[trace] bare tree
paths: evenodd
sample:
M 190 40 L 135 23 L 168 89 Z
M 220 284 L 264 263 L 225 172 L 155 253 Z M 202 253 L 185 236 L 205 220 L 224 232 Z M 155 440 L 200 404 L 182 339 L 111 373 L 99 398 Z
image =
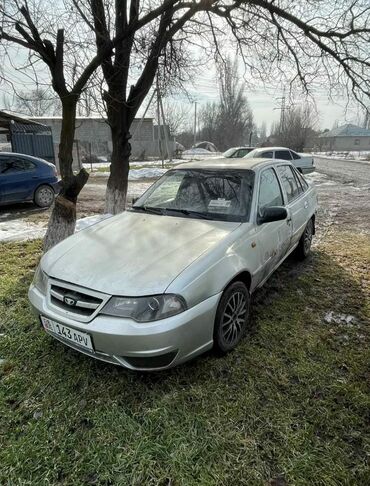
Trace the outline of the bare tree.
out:
M 207 43 L 218 51 L 225 40 L 225 32 L 227 28 L 251 78 L 261 81 L 271 79 L 289 82 L 293 86 L 299 84 L 308 91 L 313 84 L 326 82 L 333 96 L 341 86 L 362 104 L 367 104 L 370 90 L 368 47 L 370 42 L 370 9 L 367 0 L 298 0 L 293 3 L 289 0 L 199 0 L 195 2 L 180 0 L 130 0 L 116 0 L 114 4 L 105 0 L 64 0 L 63 15 L 58 11 L 59 3 L 50 11 L 50 3 L 45 0 L 28 0 L 22 8 L 18 0 L 10 0 L 0 6 L 2 47 L 6 49 L 8 44 L 20 46 L 34 55 L 29 61 L 29 69 L 35 70 L 35 58 L 49 69 L 53 88 L 61 99 L 63 114 L 63 122 L 59 155 L 63 184 L 61 196 L 57 199 L 49 227 L 46 246 L 71 233 L 74 227 L 77 197 L 87 179 L 87 174 L 83 171 L 76 175 L 72 171 L 72 150 L 77 102 L 94 72 L 101 65 L 106 83 L 105 98 L 109 123 L 112 131 L 113 148 L 111 170 L 107 190 L 107 208 L 115 212 L 125 208 L 130 151 L 130 129 L 135 116 L 152 85 L 161 63 L 166 66 L 179 49 L 171 49 L 175 42 L 185 45 L 189 41 L 203 46 Z M 83 25 L 74 19 L 73 29 L 69 28 L 71 24 L 70 13 L 78 13 Z M 72 33 L 79 38 L 66 39 L 65 32 Z M 96 49 L 91 41 L 93 36 Z
M 303 105 L 291 106 L 287 111 L 284 118 L 284 124 L 282 127 L 278 126 L 278 130 L 273 135 L 277 144 L 291 148 L 295 150 L 302 151 L 307 145 L 308 140 L 312 137 L 317 126 L 318 119 L 316 109 L 311 105 L 307 103 Z
M 206 104 L 202 109 L 200 115 L 202 126 L 200 137 L 206 140 L 213 142 L 219 149 L 224 150 L 230 147 L 247 144 L 251 134 L 254 130 L 253 115 L 248 103 L 245 93 L 245 85 L 240 79 L 238 73 L 238 68 L 236 58 L 233 62 L 229 56 L 219 64 L 219 93 L 220 101 Z
M 170 136 L 176 136 L 184 130 L 188 124 L 189 120 L 191 116 L 189 107 L 181 103 L 177 103 L 167 100 L 163 100 L 163 105 L 165 117 L 165 121 L 169 128 Z
M 14 110 L 20 113 L 33 117 L 38 117 L 46 115 L 55 115 L 61 113 L 60 99 L 49 89 L 41 89 L 40 88 L 30 91 L 20 91 L 15 94 L 14 105 Z
M 245 84 L 239 79 L 237 60 L 232 61 L 229 56 L 219 67 L 220 89 L 219 137 L 218 144 L 219 148 L 224 150 L 229 147 L 247 144 L 250 136 L 254 128 L 253 115 L 248 103 L 245 93 Z

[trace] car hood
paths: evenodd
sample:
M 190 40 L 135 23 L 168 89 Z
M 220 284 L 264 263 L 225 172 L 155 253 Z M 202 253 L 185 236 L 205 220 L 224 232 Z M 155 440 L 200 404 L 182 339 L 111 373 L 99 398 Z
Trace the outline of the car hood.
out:
M 214 221 L 177 217 L 152 215 L 128 211 L 94 225 L 66 239 L 46 253 L 41 262 L 42 269 L 51 277 L 112 295 L 136 296 L 163 293 L 169 285 L 181 272 L 198 258 L 217 244 L 241 224 L 239 223 Z

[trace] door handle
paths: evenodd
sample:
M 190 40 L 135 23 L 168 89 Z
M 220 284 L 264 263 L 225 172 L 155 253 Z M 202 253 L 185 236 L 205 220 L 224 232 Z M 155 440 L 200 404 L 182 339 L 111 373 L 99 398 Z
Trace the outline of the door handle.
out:
M 290 218 L 289 216 L 287 219 L 287 224 L 290 224 L 292 220 L 291 216 Z
M 308 202 L 306 201 L 304 201 L 304 208 L 307 209 L 308 207 Z

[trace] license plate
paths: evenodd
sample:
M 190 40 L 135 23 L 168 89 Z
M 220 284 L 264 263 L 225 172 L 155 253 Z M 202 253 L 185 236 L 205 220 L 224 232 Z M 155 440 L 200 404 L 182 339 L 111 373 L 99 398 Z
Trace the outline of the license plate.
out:
M 89 334 L 73 329 L 43 316 L 41 316 L 41 320 L 44 328 L 48 331 L 53 333 L 56 335 L 81 347 L 86 348 L 92 351 L 94 350 L 92 343 L 92 340 Z

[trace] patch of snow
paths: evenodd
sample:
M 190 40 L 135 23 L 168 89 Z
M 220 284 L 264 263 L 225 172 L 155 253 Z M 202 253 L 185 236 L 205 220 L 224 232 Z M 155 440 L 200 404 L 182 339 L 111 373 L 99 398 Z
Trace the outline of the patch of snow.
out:
M 47 223 L 34 223 L 26 221 L 22 219 L 18 219 L 0 223 L 0 242 L 9 242 L 31 240 L 41 238 L 43 238 L 46 232 L 47 227 Z M 100 214 L 78 219 L 76 222 L 75 232 L 78 232 L 88 227 L 112 216 L 111 214 Z
M 11 242 L 12 241 L 21 241 L 29 239 L 34 239 L 41 238 L 44 236 L 46 229 L 46 223 L 34 223 L 28 222 L 22 219 L 12 220 L 4 222 L 0 222 L 0 241 L 4 242 L 5 241 Z
M 370 151 L 352 151 L 344 152 L 332 151 L 327 152 L 314 152 L 314 155 L 318 156 L 322 158 L 333 159 L 340 159 L 349 161 L 353 161 L 366 163 L 370 163 Z
M 324 321 L 329 324 L 334 323 L 342 325 L 345 325 L 349 327 L 353 327 L 354 323 L 356 322 L 356 318 L 354 316 L 350 315 L 340 314 L 336 314 L 332 311 L 326 313 L 324 317 Z
M 149 179 L 158 178 L 162 176 L 168 169 L 164 168 L 154 167 L 153 168 L 149 168 L 133 169 L 129 171 L 129 175 L 128 179 L 130 180 L 134 180 L 147 178 Z

